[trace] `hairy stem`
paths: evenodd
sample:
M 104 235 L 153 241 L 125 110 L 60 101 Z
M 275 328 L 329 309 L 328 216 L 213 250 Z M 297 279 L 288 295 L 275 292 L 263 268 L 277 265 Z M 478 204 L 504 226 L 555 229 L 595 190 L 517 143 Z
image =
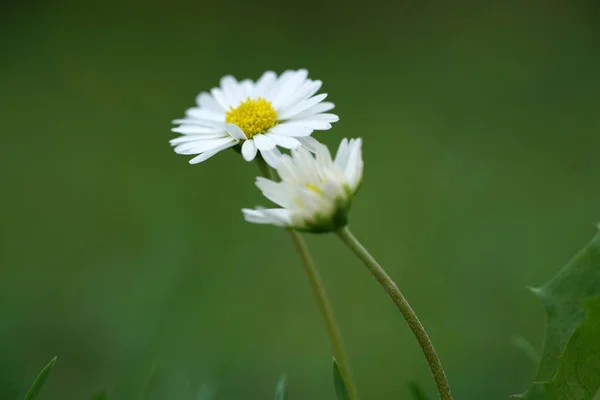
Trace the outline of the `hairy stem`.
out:
M 396 285 L 374 258 L 351 232 L 347 226 L 338 231 L 337 233 L 341 240 L 353 251 L 369 270 L 374 277 L 385 290 L 392 299 L 403 316 L 417 340 L 421 348 L 432 373 L 440 399 L 445 400 L 452 400 L 450 388 L 443 368 L 440 360 L 423 326 L 415 313 Z

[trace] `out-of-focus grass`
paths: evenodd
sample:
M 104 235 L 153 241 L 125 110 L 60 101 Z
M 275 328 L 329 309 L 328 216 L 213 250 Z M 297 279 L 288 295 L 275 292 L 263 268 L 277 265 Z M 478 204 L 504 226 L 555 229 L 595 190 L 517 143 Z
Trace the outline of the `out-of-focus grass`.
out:
M 242 221 L 239 208 L 264 202 L 252 184 L 257 171 L 231 151 L 195 167 L 169 149 L 170 120 L 180 117 L 199 91 L 210 89 L 224 73 L 256 79 L 265 69 L 308 68 L 313 78 L 322 79 L 341 119 L 332 130 L 315 136 L 334 147 L 342 137 L 364 137 L 365 181 L 351 215 L 353 229 L 397 281 L 426 325 L 444 363 L 457 399 L 502 399 L 525 388 L 534 374 L 528 360 L 510 341 L 518 333 L 540 348 L 543 321 L 541 308 L 524 287 L 547 280 L 588 239 L 600 217 L 600 162 L 598 156 L 600 69 L 598 9 L 595 5 L 575 2 L 482 4 L 433 2 L 397 3 L 374 1 L 360 7 L 339 1 L 298 3 L 210 2 L 74 3 L 4 4 L 0 10 L 0 179 L 2 183 L 0 237 L 0 387 L 26 388 L 45 361 L 57 354 L 61 357 L 43 393 L 45 399 L 82 399 L 106 387 L 128 400 L 144 389 L 154 362 L 161 365 L 157 398 L 189 398 L 203 382 L 216 389 L 219 399 L 271 398 L 276 377 L 285 370 L 294 399 L 333 399 L 327 337 L 302 270 L 285 235 L 275 228 L 251 226 Z M 308 237 L 334 303 L 363 398 L 407 397 L 410 379 L 433 392 L 427 368 L 412 337 L 389 300 L 333 236 Z

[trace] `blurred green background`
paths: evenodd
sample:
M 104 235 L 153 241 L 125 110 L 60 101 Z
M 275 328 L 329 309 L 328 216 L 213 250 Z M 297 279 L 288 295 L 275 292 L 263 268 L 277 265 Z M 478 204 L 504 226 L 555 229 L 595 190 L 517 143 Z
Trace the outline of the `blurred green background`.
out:
M 60 357 L 40 400 L 87 399 L 100 389 L 109 388 L 119 400 L 140 399 L 155 368 L 149 399 L 191 400 L 202 383 L 216 391 L 218 399 L 270 399 L 280 372 L 289 374 L 291 399 L 334 399 L 328 339 L 305 276 L 286 234 L 276 228 L 250 225 L 241 219 L 240 207 L 267 204 L 253 184 L 257 169 L 231 150 L 193 167 L 169 147 L 171 120 L 182 116 L 199 91 L 211 89 L 226 74 L 256 79 L 266 69 L 308 68 L 313 79 L 321 79 L 341 119 L 332 130 L 314 136 L 335 147 L 342 137 L 364 137 L 365 179 L 351 216 L 351 227 L 395 279 L 427 327 L 443 361 L 457 399 L 503 399 L 528 387 L 536 368 L 511 341 L 517 333 L 541 348 L 544 317 L 540 306 L 524 287 L 544 283 L 592 236 L 600 214 L 600 8 L 596 2 L 558 0 L 514 2 L 383 1 L 185 1 L 4 1 L 0 5 L 0 321 L 0 399 L 25 390 L 46 361 Z M 307 237 L 333 300 L 362 399 L 408 399 L 407 381 L 416 380 L 433 396 L 433 385 L 418 346 L 393 305 L 369 275 L 333 235 Z

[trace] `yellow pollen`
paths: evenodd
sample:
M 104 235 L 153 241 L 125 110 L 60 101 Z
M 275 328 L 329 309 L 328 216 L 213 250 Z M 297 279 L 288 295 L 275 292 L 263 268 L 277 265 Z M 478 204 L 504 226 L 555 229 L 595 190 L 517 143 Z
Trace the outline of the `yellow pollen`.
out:
M 235 108 L 231 106 L 229 111 L 226 112 L 226 123 L 231 123 L 237 125 L 245 134 L 249 139 L 258 134 L 265 132 L 276 124 L 277 120 L 277 113 L 269 101 L 261 97 L 254 99 L 248 98 L 242 102 Z
M 307 189 L 311 191 L 320 195 L 324 193 L 322 191 L 318 186 L 308 183 L 305 185 Z

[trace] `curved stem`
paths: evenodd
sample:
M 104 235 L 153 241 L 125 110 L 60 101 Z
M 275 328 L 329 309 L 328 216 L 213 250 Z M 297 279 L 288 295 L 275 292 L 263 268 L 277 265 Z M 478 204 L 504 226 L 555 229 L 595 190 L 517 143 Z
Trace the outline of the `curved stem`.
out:
M 374 277 L 385 290 L 392 299 L 403 316 L 416 338 L 428 363 L 441 400 L 452 400 L 450 389 L 445 373 L 440 360 L 423 326 L 415 313 L 396 285 L 374 258 L 351 232 L 347 226 L 336 232 L 340 238 L 361 260 L 369 270 Z
M 295 248 L 299 254 L 322 315 L 324 319 L 334 355 L 347 388 L 351 400 L 358 400 L 358 393 L 353 382 L 348 360 L 343 344 L 342 338 L 339 326 L 335 318 L 332 306 L 324 284 L 310 254 L 308 247 L 300 234 L 296 230 L 288 229 L 290 235 Z M 270 179 L 275 180 L 275 175 L 273 169 L 268 166 L 262 157 L 258 156 L 257 162 L 263 176 Z

